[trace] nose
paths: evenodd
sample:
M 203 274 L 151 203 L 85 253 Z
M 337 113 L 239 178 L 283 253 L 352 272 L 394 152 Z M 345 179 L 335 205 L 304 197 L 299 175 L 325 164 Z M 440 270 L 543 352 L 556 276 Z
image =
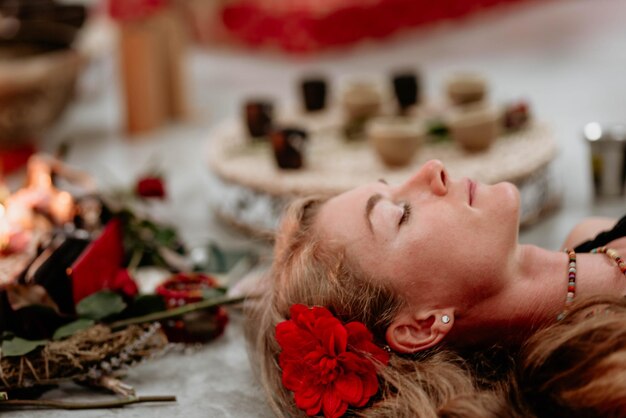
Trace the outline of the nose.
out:
M 428 187 L 435 195 L 442 196 L 448 193 L 448 175 L 442 162 L 438 160 L 429 160 L 411 177 L 403 184 L 402 189 L 407 191 L 417 188 L 421 188 Z

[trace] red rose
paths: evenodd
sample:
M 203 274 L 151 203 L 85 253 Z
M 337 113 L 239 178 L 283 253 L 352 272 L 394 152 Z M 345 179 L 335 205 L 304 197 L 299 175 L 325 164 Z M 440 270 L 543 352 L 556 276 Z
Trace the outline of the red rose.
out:
M 342 416 L 349 407 L 363 407 L 378 390 L 378 381 L 374 359 L 384 365 L 388 364 L 389 354 L 373 343 L 373 336 L 361 322 L 351 322 L 344 325 L 325 308 L 317 307 L 310 309 L 303 305 L 292 305 L 290 312 L 291 319 L 280 323 L 276 327 L 276 338 L 282 350 L 279 356 L 283 385 L 289 390 L 294 392 L 296 406 L 304 411 L 310 416 L 314 416 L 322 410 L 325 416 L 334 418 Z
M 162 178 L 158 177 L 148 177 L 140 179 L 137 183 L 136 188 L 136 192 L 138 196 L 146 198 L 158 198 L 162 199 L 166 196 L 164 183 Z
M 134 298 L 138 293 L 138 289 L 137 285 L 132 278 L 129 273 L 127 269 L 120 269 L 115 276 L 112 281 L 108 283 L 108 288 L 113 291 L 121 293 L 129 297 Z

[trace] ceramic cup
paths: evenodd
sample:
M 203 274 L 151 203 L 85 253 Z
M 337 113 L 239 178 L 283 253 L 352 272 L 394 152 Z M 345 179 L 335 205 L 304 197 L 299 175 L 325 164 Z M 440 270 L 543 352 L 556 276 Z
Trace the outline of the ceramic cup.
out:
M 392 167 L 398 167 L 407 165 L 411 162 L 424 139 L 425 133 L 423 125 L 416 121 L 404 118 L 396 117 L 385 117 L 371 120 L 368 124 L 366 129 L 368 138 L 374 149 L 385 165 Z
M 364 82 L 357 82 L 350 85 L 345 91 L 342 98 L 342 105 L 349 119 L 360 119 L 373 117 L 379 113 L 382 101 L 381 95 L 374 85 Z
M 486 149 L 497 139 L 500 132 L 500 113 L 492 106 L 481 104 L 455 110 L 447 118 L 448 125 L 453 139 L 463 148 L 468 151 L 473 152 L 482 151 Z
M 456 105 L 464 105 L 479 102 L 485 99 L 487 92 L 487 82 L 482 76 L 472 73 L 458 73 L 449 78 L 446 84 L 446 93 L 451 102 Z

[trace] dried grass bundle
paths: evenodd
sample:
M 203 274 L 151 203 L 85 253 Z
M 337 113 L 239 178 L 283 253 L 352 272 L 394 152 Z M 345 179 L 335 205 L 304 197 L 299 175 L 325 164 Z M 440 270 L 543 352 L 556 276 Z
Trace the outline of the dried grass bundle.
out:
M 80 332 L 65 340 L 50 342 L 41 349 L 20 357 L 0 357 L 0 391 L 7 391 L 24 388 L 54 384 L 63 380 L 78 379 L 97 379 L 103 375 L 110 374 L 148 357 L 167 345 L 167 339 L 161 330 L 159 323 L 143 326 L 132 326 L 116 332 L 103 325 L 97 325 Z

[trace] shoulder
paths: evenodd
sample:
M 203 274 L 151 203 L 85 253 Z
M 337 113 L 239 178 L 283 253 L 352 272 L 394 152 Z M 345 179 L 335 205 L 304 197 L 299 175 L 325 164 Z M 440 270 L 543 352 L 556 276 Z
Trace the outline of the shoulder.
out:
M 563 245 L 563 248 L 573 248 L 586 241 L 595 238 L 600 233 L 612 229 L 618 221 L 612 218 L 598 217 L 590 217 L 592 218 L 587 218 L 576 225 L 568 235 Z M 617 240 L 622 241 L 623 239 Z

